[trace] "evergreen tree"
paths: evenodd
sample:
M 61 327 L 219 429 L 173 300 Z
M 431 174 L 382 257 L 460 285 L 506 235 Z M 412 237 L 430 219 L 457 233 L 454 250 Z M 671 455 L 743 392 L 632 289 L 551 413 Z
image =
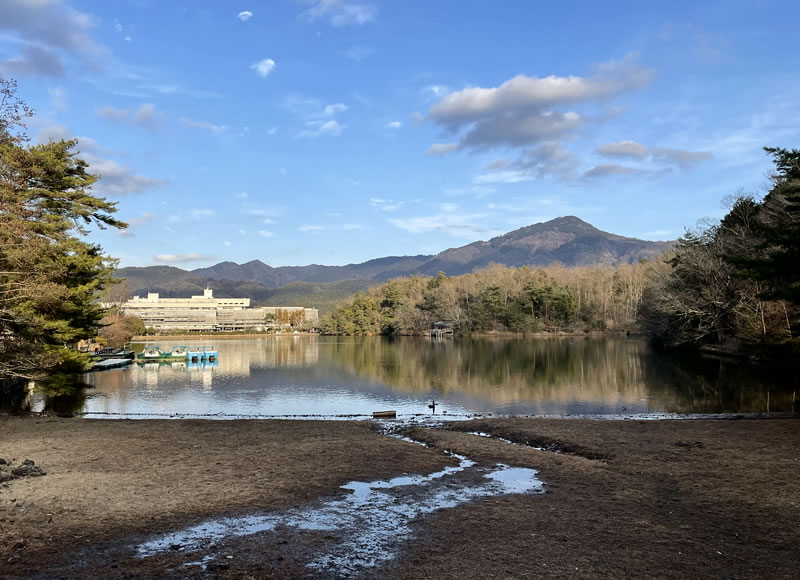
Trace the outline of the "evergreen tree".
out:
M 87 226 L 125 228 L 126 224 L 113 218 L 115 204 L 92 194 L 92 188 L 98 177 L 87 172 L 87 164 L 76 156 L 76 140 L 29 146 L 20 131 L 23 116 L 32 114 L 16 97 L 14 83 L 0 79 L 3 98 L 0 104 L 0 264 L 0 380 L 39 379 L 55 374 L 73 373 L 85 369 L 86 358 L 69 347 L 78 340 L 96 336 L 105 312 L 96 301 L 100 292 L 110 284 L 115 261 L 105 256 L 99 246 L 83 241 Z
M 772 177 L 773 186 L 762 203 L 758 217 L 757 232 L 761 235 L 760 254 L 756 257 L 743 256 L 739 254 L 730 254 L 730 260 L 738 267 L 737 274 L 743 277 L 768 282 L 771 287 L 766 294 L 770 298 L 784 299 L 800 306 L 800 150 L 765 147 L 765 151 L 771 155 L 777 169 Z

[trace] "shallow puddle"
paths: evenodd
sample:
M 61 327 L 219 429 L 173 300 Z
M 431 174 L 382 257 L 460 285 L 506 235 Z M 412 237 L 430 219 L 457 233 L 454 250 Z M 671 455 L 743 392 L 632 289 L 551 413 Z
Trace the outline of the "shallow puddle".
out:
M 227 539 L 274 531 L 278 528 L 293 528 L 300 531 L 327 531 L 332 539 L 324 548 L 308 554 L 307 565 L 310 569 L 340 575 L 354 574 L 390 560 L 396 556 L 401 540 L 411 537 L 413 524 L 424 516 L 438 510 L 452 508 L 481 498 L 517 494 L 543 492 L 543 485 L 533 469 L 510 467 L 501 463 L 490 469 L 478 467 L 472 460 L 462 456 L 451 454 L 459 460 L 459 464 L 428 475 L 414 475 L 370 482 L 353 481 L 341 487 L 350 493 L 343 498 L 332 499 L 306 507 L 268 514 L 212 520 L 185 530 L 161 536 L 136 547 L 138 557 L 147 557 L 171 550 L 200 551 L 207 554 L 197 565 L 203 565 L 213 559 L 214 544 Z

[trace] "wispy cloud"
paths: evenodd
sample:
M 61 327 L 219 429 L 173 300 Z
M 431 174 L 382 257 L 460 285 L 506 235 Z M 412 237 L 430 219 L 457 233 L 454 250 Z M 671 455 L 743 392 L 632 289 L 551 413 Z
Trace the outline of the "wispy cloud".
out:
M 360 62 L 364 60 L 373 55 L 376 51 L 373 48 L 365 46 L 352 46 L 345 51 L 345 56 L 349 59 L 355 62 Z
M 186 127 L 201 129 L 216 134 L 225 133 L 232 128 L 228 125 L 217 125 L 207 121 L 200 121 L 182 117 L 179 122 L 182 125 Z
M 387 212 L 392 212 L 402 207 L 403 203 L 402 201 L 387 200 L 380 198 L 370 198 L 369 201 L 370 206 L 379 210 Z
M 394 121 L 387 123 L 384 127 L 384 128 L 389 129 L 399 129 L 403 126 L 402 122 L 398 121 Z
M 325 226 L 313 225 L 302 225 L 296 229 L 299 231 L 306 233 L 319 233 L 325 230 Z
M 476 236 L 487 232 L 485 225 L 486 214 L 459 214 L 447 212 L 436 215 L 405 218 L 393 218 L 389 220 L 394 226 L 409 233 L 416 234 L 440 231 L 448 234 L 454 237 L 472 239 Z
M 110 122 L 124 123 L 139 127 L 152 132 L 155 132 L 159 130 L 164 121 L 164 114 L 156 110 L 156 105 L 151 103 L 144 103 L 134 110 L 124 109 L 120 109 L 110 106 L 102 107 L 96 110 L 96 115 Z
M 598 164 L 583 173 L 582 178 L 592 178 L 612 176 L 622 176 L 645 175 L 649 173 L 647 170 L 615 164 Z
M 271 238 L 276 236 L 273 232 L 261 229 L 258 232 L 259 235 L 266 238 Z
M 51 106 L 56 110 L 65 110 L 67 107 L 67 96 L 66 92 L 62 87 L 58 87 L 48 89 L 48 93 L 50 97 L 51 101 Z
M 180 254 L 158 254 L 154 256 L 154 262 L 159 263 L 180 263 L 197 262 L 212 261 L 216 259 L 213 255 L 194 253 L 182 253 Z
M 685 168 L 693 164 L 712 159 L 712 153 L 708 151 L 692 151 L 663 147 L 649 147 L 631 140 L 621 141 L 621 142 L 605 144 L 597 147 L 596 152 L 601 155 L 614 158 L 624 158 L 636 160 L 644 160 L 648 159 L 658 162 L 673 163 Z
M 242 22 L 245 22 L 249 20 L 253 15 L 254 14 L 250 11 L 245 10 L 245 11 L 240 12 L 237 16 Z
M 339 136 L 346 127 L 346 125 L 342 124 L 335 120 L 321 121 L 323 120 L 307 121 L 306 124 L 306 128 L 298 132 L 295 136 L 295 138 L 314 138 L 322 136 Z
M 136 217 L 126 219 L 128 226 L 128 228 L 121 230 L 117 232 L 120 237 L 127 238 L 131 238 L 136 236 L 135 231 L 139 226 L 151 222 L 154 216 L 152 213 L 146 212 Z
M 427 155 L 436 156 L 440 156 L 449 153 L 457 151 L 460 149 L 460 145 L 457 143 L 435 143 L 430 146 L 427 152 Z
M 309 8 L 300 15 L 311 23 L 320 19 L 327 20 L 333 27 L 354 26 L 361 26 L 375 20 L 378 10 L 374 4 L 356 0 L 308 0 Z

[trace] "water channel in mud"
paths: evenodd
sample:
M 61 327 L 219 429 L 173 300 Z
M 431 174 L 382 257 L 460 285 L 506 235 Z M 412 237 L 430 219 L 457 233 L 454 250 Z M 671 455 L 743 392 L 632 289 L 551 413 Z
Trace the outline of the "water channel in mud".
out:
M 327 532 L 330 539 L 324 549 L 315 548 L 307 557 L 306 568 L 337 575 L 354 574 L 382 565 L 395 558 L 402 545 L 402 541 L 413 537 L 412 526 L 426 516 L 442 509 L 448 509 L 487 497 L 544 492 L 544 486 L 533 469 L 498 464 L 491 468 L 481 467 L 465 456 L 448 453 L 459 461 L 457 465 L 426 475 L 411 475 L 370 482 L 353 481 L 341 486 L 347 495 L 316 502 L 307 506 L 286 511 L 210 520 L 189 528 L 159 536 L 135 547 L 136 554 L 142 559 L 173 551 L 183 551 L 201 554 L 200 560 L 186 564 L 205 568 L 210 562 L 222 560 L 226 551 L 225 542 L 233 538 L 257 537 L 280 530 L 293 529 L 299 532 Z M 399 435 L 399 439 L 416 442 Z

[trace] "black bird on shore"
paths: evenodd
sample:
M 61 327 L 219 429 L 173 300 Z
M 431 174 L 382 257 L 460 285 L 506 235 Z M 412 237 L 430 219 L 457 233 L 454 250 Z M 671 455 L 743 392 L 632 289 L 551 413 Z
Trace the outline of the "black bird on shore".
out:
M 435 400 L 432 400 L 432 403 L 428 405 L 428 408 L 432 409 L 432 412 L 435 413 L 436 405 Z

